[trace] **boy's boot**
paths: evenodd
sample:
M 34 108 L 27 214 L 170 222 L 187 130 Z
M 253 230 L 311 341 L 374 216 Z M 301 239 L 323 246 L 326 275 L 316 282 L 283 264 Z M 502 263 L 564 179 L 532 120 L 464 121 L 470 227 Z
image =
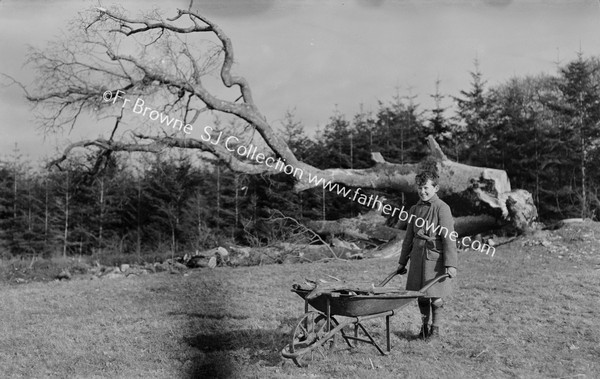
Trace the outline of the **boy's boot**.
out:
M 427 339 L 429 336 L 429 322 L 431 309 L 430 298 L 419 298 L 418 303 L 421 315 L 422 321 L 422 325 L 418 337 L 420 339 Z
M 428 334 L 428 338 L 433 339 L 439 338 L 439 325 L 441 324 L 443 312 L 443 307 L 444 303 L 442 298 L 433 298 L 431 303 L 432 317 L 432 324 Z

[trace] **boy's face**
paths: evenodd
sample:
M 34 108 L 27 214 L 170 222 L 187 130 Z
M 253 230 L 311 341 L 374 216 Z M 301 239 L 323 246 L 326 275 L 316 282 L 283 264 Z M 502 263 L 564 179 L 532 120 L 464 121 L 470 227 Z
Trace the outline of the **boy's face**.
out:
M 421 185 L 418 185 L 418 194 L 421 200 L 424 201 L 428 201 L 438 192 L 439 188 L 438 184 L 434 186 L 431 180 L 429 178 L 426 183 Z

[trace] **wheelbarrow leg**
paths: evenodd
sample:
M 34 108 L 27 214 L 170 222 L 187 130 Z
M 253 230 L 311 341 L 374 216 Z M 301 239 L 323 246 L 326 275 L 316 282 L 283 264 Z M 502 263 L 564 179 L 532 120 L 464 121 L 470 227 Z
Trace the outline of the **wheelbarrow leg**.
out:
M 387 316 L 386 317 L 386 329 L 387 347 L 387 351 L 389 354 L 391 350 L 390 331 L 390 315 L 389 315 Z
M 330 332 L 331 330 L 331 319 L 330 321 L 331 315 L 330 299 L 331 298 L 327 297 L 326 302 L 326 307 L 327 325 L 327 331 Z
M 331 332 L 331 308 L 330 299 L 331 298 L 327 297 L 326 304 L 327 328 L 327 333 Z M 331 337 L 331 341 L 330 348 L 333 348 L 335 345 L 335 334 Z
M 353 346 L 357 346 L 357 342 L 363 342 L 374 346 L 382 355 L 386 355 L 390 353 L 391 349 L 391 343 L 389 331 L 390 331 L 390 317 L 395 313 L 392 311 L 388 311 L 383 313 L 361 316 L 354 317 L 354 320 L 349 321 L 354 324 L 354 330 L 355 328 L 354 336 L 344 336 L 348 345 L 351 345 L 349 340 L 353 340 L 356 341 Z M 363 321 L 379 317 L 383 317 L 386 316 L 386 332 L 387 352 L 378 344 L 368 331 L 363 324 Z M 361 328 L 364 338 L 358 336 L 358 329 Z
M 305 316 L 309 311 L 309 307 L 308 300 L 305 299 L 304 304 L 305 302 Z M 307 328 L 308 330 L 308 319 L 305 319 L 304 324 L 305 331 Z

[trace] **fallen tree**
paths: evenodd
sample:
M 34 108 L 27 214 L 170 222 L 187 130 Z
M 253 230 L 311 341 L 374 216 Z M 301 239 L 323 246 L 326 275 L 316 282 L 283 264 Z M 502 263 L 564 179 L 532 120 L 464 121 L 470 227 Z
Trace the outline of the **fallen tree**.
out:
M 373 154 L 374 165 L 367 169 L 320 169 L 298 160 L 288 145 L 275 131 L 255 103 L 250 85 L 245 78 L 233 73 L 234 53 L 232 41 L 218 25 L 194 10 L 191 3 L 188 9 L 179 9 L 174 17 L 165 19 L 155 13 L 139 18 L 131 18 L 119 9 L 96 8 L 81 17 L 77 34 L 70 40 L 54 45 L 44 51 L 34 51 L 29 59 L 43 79 L 34 91 L 25 90 L 30 101 L 48 113 L 40 119 L 44 127 L 49 130 L 65 126 L 74 127 L 79 121 L 84 110 L 116 120 L 108 137 L 75 142 L 65 148 L 63 155 L 51 162 L 50 166 L 59 166 L 74 149 L 87 148 L 100 150 L 95 168 L 100 170 L 110 154 L 117 152 L 146 152 L 157 153 L 169 148 L 181 148 L 211 154 L 237 172 L 249 174 L 278 174 L 282 169 L 234 153 L 223 144 L 211 143 L 214 136 L 207 132 L 207 138 L 184 135 L 178 130 L 166 129 L 152 135 L 136 132 L 128 134 L 130 139 L 115 139 L 124 117 L 125 97 L 119 99 L 119 94 L 127 94 L 129 102 L 140 96 L 158 98 L 163 106 L 155 111 L 181 114 L 181 125 L 192 125 L 203 112 L 209 111 L 226 113 L 246 122 L 258 136 L 263 157 L 271 157 L 284 165 L 305 173 L 295 178 L 295 191 L 303 191 L 316 186 L 309 181 L 309 175 L 346 186 L 407 192 L 415 192 L 415 174 L 424 166 L 437 169 L 440 179 L 440 196 L 455 198 L 481 209 L 481 213 L 458 219 L 456 227 L 460 234 L 471 234 L 510 223 L 520 233 L 530 230 L 537 213 L 530 194 L 523 190 L 512 190 L 506 172 L 502 170 L 470 166 L 449 160 L 432 137 L 428 137 L 430 155 L 424 162 L 410 164 L 389 163 L 379 154 Z M 360 238 L 389 239 L 395 232 L 382 225 L 374 226 L 366 233 L 359 220 L 313 223 L 311 227 L 321 233 L 344 234 Z M 219 71 L 222 88 L 209 90 L 203 81 L 203 76 L 215 68 Z M 203 50 L 187 42 L 197 35 L 209 37 L 217 47 Z M 122 106 L 115 106 L 116 100 L 123 101 Z
M 428 157 L 420 164 L 401 165 L 386 163 L 379 154 L 374 154 L 375 166 L 368 170 L 354 170 L 354 175 L 361 176 L 363 172 L 368 171 L 368 182 L 351 181 L 355 183 L 369 184 L 375 188 L 391 188 L 410 193 L 416 192 L 415 177 L 420 167 L 434 168 L 440 178 L 440 197 L 449 197 L 456 203 L 468 203 L 476 205 L 482 214 L 455 217 L 455 230 L 461 236 L 477 234 L 489 230 L 511 225 L 520 233 L 526 232 L 533 228 L 533 223 L 537 217 L 537 211 L 530 193 L 524 190 L 512 190 L 506 172 L 501 170 L 466 165 L 449 160 L 433 138 L 429 135 L 428 142 L 430 152 Z M 352 238 L 390 241 L 396 234 L 393 228 L 384 227 L 385 217 L 376 212 L 371 212 L 366 215 L 351 219 L 324 221 L 312 221 L 308 225 L 320 234 L 343 234 Z M 376 177 L 385 177 L 388 182 L 386 186 L 378 187 L 373 183 Z M 406 226 L 401 224 L 401 230 Z M 347 180 L 344 184 L 350 184 Z

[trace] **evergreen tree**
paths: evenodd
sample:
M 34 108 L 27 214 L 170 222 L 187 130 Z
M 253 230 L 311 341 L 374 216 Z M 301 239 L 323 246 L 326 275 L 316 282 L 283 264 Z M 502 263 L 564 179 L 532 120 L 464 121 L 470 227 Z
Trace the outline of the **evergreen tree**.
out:
M 310 141 L 304 130 L 304 126 L 301 122 L 297 120 L 294 111 L 287 110 L 282 123 L 282 130 L 280 134 L 291 150 L 299 160 L 303 160 L 307 158 L 307 152 L 309 148 Z
M 184 209 L 189 200 L 196 192 L 196 188 L 199 183 L 199 178 L 195 173 L 191 162 L 188 156 L 181 154 L 175 157 L 164 156 L 158 153 L 149 170 L 146 174 L 146 189 L 143 194 L 150 208 L 150 220 L 154 229 L 158 229 L 160 238 L 156 242 L 157 247 L 167 243 L 173 255 L 179 251 L 182 237 L 186 228 L 183 224 Z
M 459 155 L 459 161 L 465 161 L 470 164 L 482 166 L 488 166 L 488 156 L 487 152 L 490 143 L 489 139 L 490 133 L 490 118 L 491 114 L 490 105 L 486 96 L 485 83 L 481 72 L 477 58 L 475 61 L 475 70 L 469 73 L 472 79 L 470 91 L 460 91 L 461 97 L 454 97 L 457 104 L 457 114 L 459 123 L 455 129 L 456 138 L 460 138 L 463 146 L 457 150 L 464 154 Z
M 327 154 L 326 159 L 322 162 L 323 168 L 352 168 L 353 166 L 351 150 L 353 150 L 351 136 L 354 132 L 350 122 L 336 109 L 323 130 L 322 137 L 323 144 L 325 145 Z
M 361 105 L 359 112 L 354 115 L 353 122 L 355 132 L 353 136 L 353 154 L 353 168 L 361 169 L 368 168 L 373 166 L 372 153 L 379 152 L 378 148 L 375 144 L 377 124 L 375 119 L 371 112 L 364 111 Z
M 13 194 L 12 190 L 14 177 L 11 169 L 7 162 L 0 161 L 0 249 L 2 249 L 0 252 L 2 256 L 11 256 L 12 235 L 11 231 L 13 228 L 12 226 L 14 222 L 12 209 L 13 199 Z
M 35 174 L 32 170 L 29 163 L 23 160 L 16 144 L 9 161 L 0 162 L 0 244 L 6 249 L 5 253 L 13 255 L 42 255 L 44 251 L 42 223 L 40 217 L 40 201 L 36 196 L 37 182 Z
M 579 183 L 579 197 L 580 217 L 584 218 L 590 215 L 588 208 L 588 195 L 589 187 L 587 170 L 589 166 L 589 156 L 593 155 L 594 143 L 599 138 L 600 108 L 600 88 L 598 80 L 599 68 L 593 61 L 584 59 L 583 54 L 579 53 L 576 59 L 560 69 L 560 78 L 558 87 L 563 96 L 563 102 L 560 111 L 568 117 L 568 121 L 564 126 L 565 130 L 572 133 L 572 137 L 569 141 L 569 147 L 577 161 L 574 165 L 578 167 L 577 174 L 573 174 L 573 179 Z
M 443 150 L 449 151 L 449 155 L 455 151 L 455 146 L 456 138 L 453 138 L 453 130 L 451 124 L 445 117 L 445 113 L 448 108 L 443 106 L 442 104 L 446 96 L 440 93 L 440 79 L 438 78 L 435 83 L 435 93 L 431 97 L 434 101 L 434 108 L 430 111 L 431 115 L 427 120 L 428 122 L 428 128 L 427 132 L 433 136 Z
M 427 131 L 417 104 L 415 104 L 412 97 L 408 97 L 408 102 L 403 101 L 401 97 L 397 94 L 389 104 L 379 103 L 379 107 L 375 119 L 376 126 L 373 150 L 380 152 L 387 161 L 398 163 L 410 163 L 419 161 L 426 156 L 427 150 L 425 139 L 427 135 Z

